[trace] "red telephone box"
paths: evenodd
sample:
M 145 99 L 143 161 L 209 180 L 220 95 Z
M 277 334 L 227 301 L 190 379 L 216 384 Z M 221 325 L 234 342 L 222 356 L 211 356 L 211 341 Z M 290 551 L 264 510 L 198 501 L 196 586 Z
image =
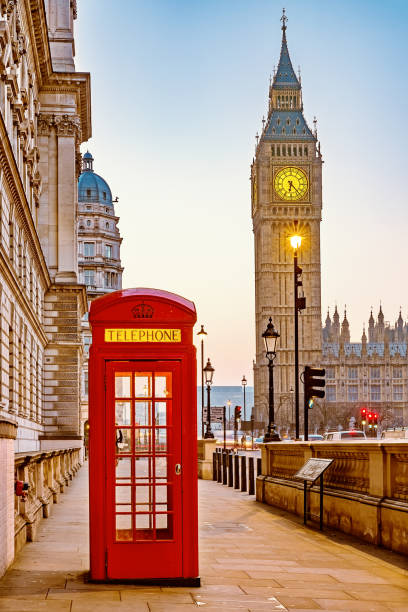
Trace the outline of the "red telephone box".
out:
M 92 301 L 89 318 L 92 329 L 92 342 L 89 361 L 89 398 L 90 578 L 96 581 L 131 581 L 145 583 L 199 585 L 198 564 L 196 391 L 196 355 L 191 336 L 196 317 L 195 305 L 183 297 L 164 291 L 149 289 L 128 289 L 105 295 Z

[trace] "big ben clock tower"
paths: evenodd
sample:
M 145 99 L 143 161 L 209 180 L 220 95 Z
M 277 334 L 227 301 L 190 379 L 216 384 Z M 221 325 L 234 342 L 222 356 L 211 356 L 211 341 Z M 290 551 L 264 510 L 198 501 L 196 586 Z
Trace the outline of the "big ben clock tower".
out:
M 299 373 L 307 365 L 319 365 L 321 357 L 321 282 L 320 259 L 320 228 L 322 204 L 322 161 L 316 130 L 310 131 L 303 114 L 301 79 L 294 72 L 287 46 L 286 29 L 287 18 L 283 10 L 282 23 L 282 42 L 279 63 L 269 89 L 269 112 L 262 131 L 251 168 L 252 196 L 252 213 L 255 253 L 256 360 L 254 366 L 255 420 L 268 422 L 268 373 L 262 337 L 270 316 L 279 334 L 274 372 L 275 402 L 275 418 L 278 423 L 289 425 L 292 421 L 295 383 L 294 368 L 295 361 L 294 342 L 294 280 L 293 251 L 289 238 L 297 233 L 303 238 L 298 252 L 298 263 L 302 270 L 302 278 L 306 307 L 299 315 Z M 300 397 L 300 406 L 304 405 Z

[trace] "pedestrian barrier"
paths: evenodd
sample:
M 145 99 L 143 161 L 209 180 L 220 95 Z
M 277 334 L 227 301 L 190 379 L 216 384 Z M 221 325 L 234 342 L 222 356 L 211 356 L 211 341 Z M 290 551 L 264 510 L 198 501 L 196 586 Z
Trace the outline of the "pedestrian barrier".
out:
M 243 492 L 248 492 L 249 495 L 255 495 L 255 466 L 256 468 L 256 476 L 261 475 L 261 459 L 256 457 L 256 467 L 254 457 L 248 457 L 248 462 L 246 455 L 239 455 L 231 449 L 227 449 L 217 448 L 213 455 L 213 481 L 214 481 Z

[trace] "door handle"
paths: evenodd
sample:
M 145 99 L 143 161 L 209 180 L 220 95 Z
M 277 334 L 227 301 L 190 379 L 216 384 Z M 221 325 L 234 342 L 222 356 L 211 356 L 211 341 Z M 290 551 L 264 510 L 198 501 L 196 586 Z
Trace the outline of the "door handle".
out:
M 175 473 L 176 475 L 180 475 L 181 473 L 181 464 L 176 464 L 175 467 Z

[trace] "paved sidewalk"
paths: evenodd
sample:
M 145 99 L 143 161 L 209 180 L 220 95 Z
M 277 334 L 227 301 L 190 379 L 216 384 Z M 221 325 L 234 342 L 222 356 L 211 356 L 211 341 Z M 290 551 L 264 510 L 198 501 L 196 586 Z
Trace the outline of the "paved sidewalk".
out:
M 408 611 L 408 560 L 392 553 L 361 544 L 340 534 L 329 532 L 320 533 L 302 525 L 298 519 L 255 502 L 254 498 L 216 483 L 200 480 L 200 571 L 203 586 L 199 588 L 168 588 L 86 584 L 83 576 L 88 568 L 88 543 L 87 470 L 83 467 L 48 519 L 43 520 L 37 542 L 27 544 L 12 567 L 0 582 L 0 610 L 32 612 L 65 610 L 72 612 L 109 612 L 118 610 L 124 612 L 182 612 L 199 608 L 206 610 L 253 611 L 294 609 L 299 612 L 309 610 L 393 612 Z

